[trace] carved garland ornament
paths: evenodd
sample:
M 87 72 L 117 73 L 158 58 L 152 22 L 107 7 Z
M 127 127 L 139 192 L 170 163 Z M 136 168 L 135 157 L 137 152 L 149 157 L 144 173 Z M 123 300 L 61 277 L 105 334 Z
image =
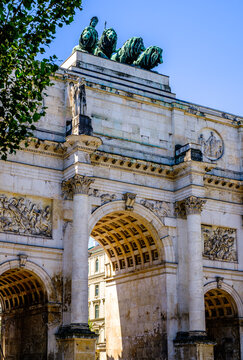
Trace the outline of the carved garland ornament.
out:
M 206 202 L 206 200 L 204 200 L 195 196 L 190 196 L 184 200 L 176 202 L 175 205 L 175 213 L 176 213 L 178 217 L 186 218 L 187 215 L 194 214 L 200 214 L 204 205 Z
M 86 176 L 76 174 L 71 178 L 67 180 L 62 182 L 62 192 L 65 200 L 72 200 L 74 194 L 84 194 L 88 195 L 90 186 L 94 181 L 95 180 L 91 178 Z
M 9 198 L 5 195 L 1 194 L 0 197 L 0 232 L 9 232 L 18 234 L 23 235 L 33 235 L 38 236 L 51 237 L 52 233 L 51 210 L 51 205 L 43 207 L 41 203 L 33 203 L 30 199 L 26 199 L 22 197 L 13 197 Z
M 204 243 L 204 253 L 203 255 L 209 259 L 214 260 L 235 261 L 237 260 L 236 251 L 236 229 L 220 227 L 206 225 L 202 225 L 202 236 Z

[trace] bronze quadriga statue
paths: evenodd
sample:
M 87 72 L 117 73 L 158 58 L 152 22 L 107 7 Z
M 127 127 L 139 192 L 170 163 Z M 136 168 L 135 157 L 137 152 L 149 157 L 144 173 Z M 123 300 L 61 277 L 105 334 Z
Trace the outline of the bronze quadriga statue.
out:
M 145 49 L 142 37 L 133 37 L 127 40 L 120 49 L 116 50 L 117 38 L 116 32 L 113 28 L 105 29 L 99 41 L 98 40 L 98 34 L 95 28 L 98 22 L 98 18 L 96 16 L 91 19 L 89 26 L 84 29 L 80 36 L 79 45 L 74 47 L 73 52 L 77 50 L 85 52 L 104 58 L 113 60 L 118 62 L 135 66 L 143 69 L 150 70 L 163 62 L 162 57 L 162 49 L 156 46 L 151 46 Z

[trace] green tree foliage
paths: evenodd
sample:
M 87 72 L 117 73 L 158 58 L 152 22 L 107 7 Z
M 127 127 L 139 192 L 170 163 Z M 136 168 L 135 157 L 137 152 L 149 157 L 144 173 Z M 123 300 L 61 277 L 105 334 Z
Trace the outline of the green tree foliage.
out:
M 37 54 L 45 54 L 45 47 L 54 39 L 57 27 L 72 23 L 76 8 L 81 10 L 81 0 L 1 0 L 0 3 L 0 157 L 5 160 L 8 153 L 12 153 L 19 148 L 20 142 L 28 137 L 35 128 L 34 123 L 38 121 L 41 117 L 45 115 L 45 107 L 42 106 L 42 100 L 46 88 L 51 85 L 50 75 L 54 73 L 58 68 L 54 63 L 56 56 L 45 58 L 41 61 L 36 60 Z

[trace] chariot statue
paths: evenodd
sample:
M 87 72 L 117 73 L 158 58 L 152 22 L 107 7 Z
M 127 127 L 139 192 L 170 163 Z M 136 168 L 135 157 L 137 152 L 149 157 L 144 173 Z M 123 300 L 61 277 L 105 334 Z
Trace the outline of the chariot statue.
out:
M 112 28 L 110 28 L 104 30 L 100 39 L 94 52 L 94 55 L 105 58 L 110 59 L 112 54 L 114 53 L 116 49 L 117 39 L 117 35 L 116 31 Z
M 132 37 L 124 43 L 124 44 L 116 53 L 112 55 L 111 60 L 113 60 L 121 63 L 132 64 L 145 49 L 143 42 L 143 39 L 140 37 Z
M 90 53 L 91 54 L 93 54 L 98 42 L 98 33 L 96 29 L 95 28 L 98 22 L 98 18 L 95 16 L 91 18 L 91 20 L 89 26 L 84 29 L 81 34 L 79 40 L 79 45 L 78 45 L 74 47 L 72 53 L 76 51 L 77 50 Z
M 163 63 L 162 56 L 162 49 L 156 46 L 149 46 L 145 51 L 141 53 L 137 60 L 136 60 L 132 63 L 137 67 L 144 68 L 142 69 L 150 70 L 159 64 Z

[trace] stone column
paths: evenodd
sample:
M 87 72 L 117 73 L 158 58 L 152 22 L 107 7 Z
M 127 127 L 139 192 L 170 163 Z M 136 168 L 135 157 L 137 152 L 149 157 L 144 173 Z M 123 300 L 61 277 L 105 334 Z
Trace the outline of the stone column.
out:
M 87 327 L 88 323 L 88 245 L 89 235 L 88 228 L 89 212 L 88 191 L 90 185 L 94 180 L 84 176 L 76 175 L 70 180 L 73 191 L 73 227 L 72 250 L 72 276 L 71 299 L 71 324 L 79 324 L 83 327 Z
M 206 335 L 205 320 L 205 310 L 203 284 L 203 262 L 202 253 L 203 251 L 201 237 L 201 214 L 202 208 L 206 201 L 195 196 L 191 196 L 177 203 L 176 206 L 176 210 L 179 216 L 186 218 L 187 232 L 188 274 L 188 288 L 189 310 L 189 327 L 187 332 L 179 332 L 174 342 L 176 347 L 177 360 L 192 359 L 209 360 L 213 359 L 213 347 L 214 343 L 209 340 Z
M 72 248 L 72 265 L 71 288 L 71 324 L 62 327 L 57 335 L 61 346 L 61 351 L 64 355 L 64 360 L 93 360 L 95 355 L 95 344 L 96 334 L 89 330 L 88 319 L 88 246 L 89 234 L 88 230 L 89 210 L 88 192 L 90 185 L 94 180 L 88 177 L 76 174 L 76 175 L 62 184 L 62 189 L 65 197 L 70 199 L 73 198 L 73 221 L 72 242 L 69 243 Z
M 189 305 L 189 329 L 190 333 L 194 333 L 202 335 L 205 335 L 205 309 L 204 302 L 203 279 L 203 266 L 202 251 L 203 253 L 201 238 L 201 213 L 203 205 L 206 201 L 194 196 L 191 196 L 185 200 L 185 207 L 187 218 L 187 228 L 188 250 L 188 273 Z

